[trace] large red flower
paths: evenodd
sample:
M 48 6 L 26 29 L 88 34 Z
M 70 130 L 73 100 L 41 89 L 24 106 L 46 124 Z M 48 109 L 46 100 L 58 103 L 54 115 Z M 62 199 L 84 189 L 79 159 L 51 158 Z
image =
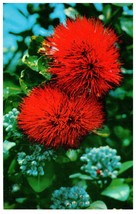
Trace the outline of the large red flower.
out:
M 88 101 L 82 97 L 75 100 L 76 99 L 71 98 L 69 99 L 67 95 L 61 92 L 57 89 L 54 89 L 48 86 L 45 88 L 37 88 L 33 89 L 29 96 L 24 99 L 21 105 L 21 112 L 18 117 L 18 124 L 21 129 L 29 136 L 30 140 L 33 140 L 39 143 L 43 144 L 48 147 L 53 147 L 64 146 L 68 148 L 73 147 L 77 147 L 78 144 L 83 136 L 87 134 L 91 131 L 101 126 L 103 119 L 103 114 L 102 109 L 100 104 L 95 101 L 91 100 Z
M 94 19 L 89 19 L 83 18 L 79 18 L 75 21 L 68 20 L 65 25 L 60 25 L 54 29 L 54 33 L 52 37 L 48 37 L 43 43 L 43 48 L 42 53 L 51 55 L 54 59 L 49 71 L 56 76 L 57 84 L 61 89 L 65 90 L 68 94 L 79 95 L 83 94 L 85 92 L 90 93 L 90 92 L 96 96 L 100 96 L 104 94 L 114 87 L 115 85 L 119 85 L 121 79 L 120 68 L 120 64 L 118 60 L 119 56 L 119 52 L 117 46 L 118 37 L 115 34 L 110 28 L 105 28 L 102 23 L 98 20 Z

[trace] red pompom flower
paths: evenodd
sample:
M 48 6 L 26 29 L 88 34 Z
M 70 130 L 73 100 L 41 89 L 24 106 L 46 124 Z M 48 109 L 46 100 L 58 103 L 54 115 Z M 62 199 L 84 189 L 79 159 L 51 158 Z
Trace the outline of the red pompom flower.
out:
M 60 25 L 55 28 L 53 36 L 48 38 L 43 42 L 43 46 L 42 53 L 52 56 L 53 60 L 49 71 L 55 76 L 57 86 L 64 90 L 71 95 L 80 95 L 86 92 L 93 94 L 96 96 L 101 96 L 120 83 L 121 77 L 120 64 L 118 60 L 119 56 L 119 52 L 116 44 L 118 39 L 113 30 L 104 27 L 100 20 L 93 19 L 89 19 L 85 18 L 79 18 L 74 21 L 68 20 L 65 25 Z
M 29 136 L 29 139 L 35 141 L 48 147 L 53 147 L 64 146 L 68 148 L 74 147 L 76 148 L 82 137 L 89 133 L 91 131 L 101 126 L 103 121 L 103 114 L 102 109 L 100 104 L 93 100 L 84 99 L 84 97 L 76 99 L 70 98 L 69 100 L 68 96 L 57 89 L 47 86 L 44 88 L 34 88 L 29 95 L 30 96 L 25 97 L 20 107 L 21 111 L 17 119 L 19 127 Z

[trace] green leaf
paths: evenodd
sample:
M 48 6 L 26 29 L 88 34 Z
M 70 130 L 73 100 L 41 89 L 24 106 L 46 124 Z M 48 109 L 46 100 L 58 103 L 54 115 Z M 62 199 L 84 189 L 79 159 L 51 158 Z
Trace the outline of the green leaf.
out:
M 9 154 L 9 150 L 17 144 L 15 142 L 11 142 L 6 140 L 3 142 L 3 147 L 4 159 L 6 159 L 7 158 Z
M 39 73 L 43 76 L 48 80 L 49 80 L 51 79 L 51 75 L 48 71 L 49 64 L 48 66 L 49 58 L 48 60 L 45 56 L 41 56 L 38 60 L 38 69 Z
M 102 195 L 113 198 L 120 201 L 126 201 L 128 199 L 130 192 L 130 188 L 128 184 L 124 183 L 124 179 L 114 179 L 110 184 L 101 194 Z
M 38 56 L 34 56 L 24 55 L 22 59 L 22 62 L 28 66 L 30 68 L 35 71 L 38 71 Z
M 100 200 L 96 201 L 95 201 L 92 203 L 91 204 L 87 209 L 107 209 L 107 208 L 106 204 L 102 201 L 98 201 Z
M 120 20 L 121 29 L 131 37 L 133 37 L 133 20 L 134 19 L 130 18 L 121 17 Z
M 49 64 L 49 59 L 44 56 L 41 56 L 39 59 L 38 56 L 31 56 L 25 55 L 22 60 L 28 67 L 34 71 L 35 71 L 42 75 L 45 79 L 49 80 L 51 79 L 51 75 L 48 71 L 48 66 L 49 68 L 48 62 Z
M 27 85 L 24 80 L 25 71 L 24 69 L 21 73 L 19 80 L 20 85 L 22 90 L 25 94 L 28 94 L 30 90 L 29 90 Z
M 109 5 L 108 3 L 105 7 L 104 5 L 103 12 L 105 19 L 106 20 L 110 19 L 112 10 L 111 7 L 110 3 Z
M 56 162 L 61 164 L 62 163 L 66 163 L 70 162 L 70 160 L 67 156 L 63 155 L 58 155 L 56 159 L 55 160 Z
M 7 80 L 5 81 L 4 82 L 4 86 L 3 93 L 4 99 L 5 99 L 12 95 L 16 95 L 22 92 L 20 87 L 12 82 Z
M 27 200 L 27 198 L 16 198 L 16 202 L 21 204 Z
M 123 139 L 124 139 L 128 138 L 129 140 L 131 133 L 129 129 L 125 129 L 121 126 L 115 126 L 114 129 L 115 134 L 118 138 Z
M 78 156 L 78 152 L 77 151 L 73 149 L 69 149 L 66 153 L 66 156 L 72 161 L 76 161 Z
M 16 164 L 17 164 L 16 158 L 12 160 L 8 170 L 8 174 L 10 174 L 10 175 L 14 173 L 15 173 Z
M 93 131 L 93 133 L 94 133 L 99 136 L 104 137 L 108 137 L 110 135 L 110 131 L 108 127 L 109 126 L 104 125 L 102 129 L 98 129 Z
M 110 91 L 110 95 L 115 98 L 117 98 L 121 100 L 125 100 L 124 99 L 126 95 L 126 91 L 122 88 L 121 87 L 119 88 L 115 89 L 117 90 L 112 90 Z
M 133 4 L 131 3 L 111 3 L 114 5 L 120 7 L 129 6 Z
M 121 70 L 123 74 L 128 74 L 132 75 L 133 74 L 133 70 L 130 70 L 123 68 Z
M 47 163 L 46 161 L 45 170 L 44 169 L 45 173 L 43 176 L 39 176 L 39 175 L 36 177 L 31 176 L 27 177 L 27 180 L 29 184 L 35 192 L 41 192 L 43 191 L 50 186 L 55 178 L 55 176 L 54 172 L 53 165 L 51 162 Z
M 121 167 L 118 173 L 119 174 L 123 173 L 124 172 L 133 166 L 133 161 L 127 161 L 123 163 L 122 163 Z
M 7 202 L 5 203 L 4 204 L 4 209 L 13 209 L 11 210 L 15 209 L 16 205 L 15 204 L 11 204 Z
M 64 14 L 65 12 L 66 16 L 72 19 L 75 19 L 78 15 L 79 14 L 77 10 L 71 7 L 64 9 Z
M 42 36 L 32 36 L 31 39 L 28 51 L 29 55 L 33 56 L 31 55 L 37 55 L 39 48 L 43 47 L 42 46 L 42 43 L 44 39 Z
M 70 175 L 69 178 L 77 178 L 85 180 L 93 180 L 90 178 L 91 177 L 85 174 L 77 173 Z

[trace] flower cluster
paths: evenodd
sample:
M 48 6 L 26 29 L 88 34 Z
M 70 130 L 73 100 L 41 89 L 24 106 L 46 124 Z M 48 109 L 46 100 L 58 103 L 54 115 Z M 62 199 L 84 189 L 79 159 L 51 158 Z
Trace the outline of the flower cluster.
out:
M 53 204 L 51 205 L 51 209 L 84 209 L 88 207 L 89 207 L 90 203 L 90 197 L 84 189 L 80 187 L 76 186 L 72 187 L 61 187 L 60 189 L 56 190 L 53 192 L 51 200 L 52 200 Z
M 29 138 L 43 144 L 47 147 L 56 147 L 64 145 L 69 148 L 76 147 L 81 139 L 84 135 L 88 134 L 88 132 L 99 127 L 103 120 L 103 114 L 102 109 L 100 104 L 95 101 L 87 100 L 83 98 L 79 98 L 75 100 L 68 98 L 67 95 L 61 92 L 57 89 L 51 88 L 46 86 L 44 89 L 40 88 L 33 89 L 30 95 L 24 99 L 24 103 L 22 103 L 21 108 L 21 113 L 18 117 L 18 121 L 19 127 L 23 129 L 25 133 L 29 135 Z
M 54 33 L 52 37 L 48 37 L 43 43 L 43 48 L 45 48 L 45 53 L 42 48 L 42 53 L 47 55 L 48 53 L 53 59 L 50 69 L 49 68 L 50 73 L 54 75 L 56 80 L 55 85 L 65 91 L 70 95 L 80 96 L 85 93 L 99 97 L 106 93 L 115 86 L 120 84 L 121 78 L 121 73 L 120 64 L 118 60 L 119 56 L 118 48 L 116 44 L 118 40 L 118 38 L 112 29 L 104 27 L 100 20 L 96 19 L 88 19 L 84 17 L 82 18 L 78 18 L 74 21 L 68 20 L 65 25 L 60 25 L 54 29 Z
M 16 120 L 19 113 L 19 111 L 15 108 L 14 108 L 6 114 L 4 115 L 3 120 L 3 125 L 7 134 L 8 137 L 13 136 L 20 137 L 21 133 L 18 132 L 17 127 L 17 122 Z
M 29 95 L 25 98 L 20 106 L 20 110 L 21 112 L 18 117 L 18 122 L 19 128 L 23 130 L 24 133 L 28 135 L 29 139 L 36 142 L 44 145 L 47 147 L 58 147 L 63 146 L 67 148 L 77 148 L 77 147 L 84 136 L 96 129 L 101 127 L 104 121 L 104 115 L 101 102 L 100 101 L 103 95 L 113 88 L 114 85 L 119 85 L 121 79 L 119 57 L 119 52 L 116 44 L 118 39 L 113 30 L 104 27 L 100 21 L 95 19 L 88 19 L 84 17 L 82 18 L 78 18 L 74 21 L 68 20 L 65 26 L 61 25 L 55 28 L 53 36 L 44 40 L 43 45 L 41 49 L 41 53 L 53 59 L 49 63 L 49 71 L 52 75 L 52 79 L 49 84 L 42 88 L 37 87 L 31 91 Z
M 39 176 L 37 175 L 43 176 L 44 174 L 44 165 L 46 168 L 46 161 L 50 161 L 56 157 L 53 150 L 45 150 L 42 145 L 32 145 L 34 146 L 30 146 L 30 155 L 28 155 L 24 152 L 19 152 L 18 155 L 17 160 L 21 170 L 23 174 L 31 176 Z
M 121 159 L 120 156 L 115 155 L 117 154 L 117 153 L 116 149 L 113 149 L 108 146 L 103 146 L 105 147 L 93 148 L 88 148 L 86 149 L 86 153 L 81 156 L 80 160 L 86 163 L 80 168 L 84 171 L 89 174 L 92 180 L 95 179 L 100 180 L 98 179 L 112 178 L 112 179 L 117 177 L 118 171 L 119 170 L 121 166 L 120 159 Z

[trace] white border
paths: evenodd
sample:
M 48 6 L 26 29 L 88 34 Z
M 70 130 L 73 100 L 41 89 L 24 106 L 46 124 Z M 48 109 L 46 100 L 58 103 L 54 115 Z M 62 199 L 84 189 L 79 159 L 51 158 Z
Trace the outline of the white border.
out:
M 3 89 L 3 3 L 86 3 L 133 3 L 134 15 L 134 25 L 133 23 L 134 29 L 134 33 L 133 42 L 134 40 L 133 46 L 134 48 L 133 63 L 135 69 L 136 67 L 136 56 L 135 50 L 136 46 L 136 41 L 135 37 L 136 35 L 135 31 L 136 19 L 136 1 L 134 0 L 126 0 L 128 1 L 122 0 L 113 0 L 115 1 L 109 0 L 96 0 L 91 1 L 85 0 L 86 1 L 80 0 L 82 1 L 72 0 L 68 1 L 64 0 L 63 1 L 59 0 L 52 0 L 48 1 L 44 0 L 28 0 L 20 0 L 16 1 L 10 0 L 4 0 L 2 1 L 0 0 L 0 37 L 1 35 L 0 42 L 0 51 L 1 49 L 0 55 L 1 53 L 0 60 L 0 88 L 0 100 L 1 104 L 0 109 L 0 128 L 2 128 L 3 108 L 3 97 L 2 93 Z M 133 154 L 134 158 L 134 185 L 134 205 L 133 210 L 105 210 L 45 210 L 47 209 L 39 210 L 29 210 L 25 209 L 19 210 L 16 209 L 12 210 L 3 210 L 3 156 L 2 152 L 3 150 L 2 143 L 3 135 L 1 129 L 0 132 L 0 137 L 1 141 L 0 146 L 0 193 L 0 213 L 9 213 L 7 212 L 14 213 L 24 213 L 22 212 L 36 213 L 38 212 L 43 213 L 47 212 L 52 214 L 68 212 L 71 213 L 79 212 L 77 213 L 84 213 L 82 212 L 98 214 L 99 212 L 104 214 L 106 213 L 110 214 L 111 213 L 116 214 L 114 213 L 121 214 L 127 213 L 131 214 L 136 213 L 136 204 L 135 206 L 136 198 L 136 193 L 135 195 L 136 187 L 136 175 L 135 177 L 136 172 L 135 161 L 136 163 L 135 157 L 136 147 L 135 145 L 136 133 L 134 129 L 134 137 L 133 136 L 134 141 L 133 146 L 134 150 Z M 134 127 L 135 129 L 135 124 L 136 108 L 135 99 L 134 99 L 133 105 L 133 111 L 134 115 L 133 122 Z M 136 75 L 134 72 L 134 82 L 133 86 L 134 92 L 134 97 L 135 98 L 136 84 L 135 85 Z

